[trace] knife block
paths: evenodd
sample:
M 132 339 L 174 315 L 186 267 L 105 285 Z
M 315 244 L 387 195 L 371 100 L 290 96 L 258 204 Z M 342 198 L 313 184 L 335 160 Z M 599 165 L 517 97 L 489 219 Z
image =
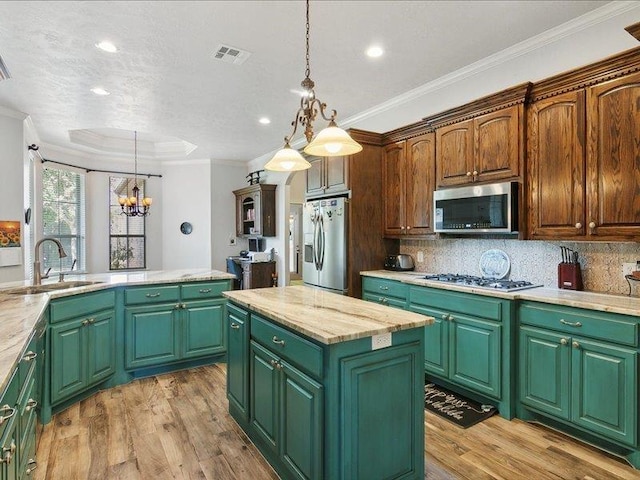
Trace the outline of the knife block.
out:
M 562 289 L 579 290 L 583 290 L 583 287 L 580 263 L 567 263 L 563 262 L 563 263 L 558 264 L 558 288 Z

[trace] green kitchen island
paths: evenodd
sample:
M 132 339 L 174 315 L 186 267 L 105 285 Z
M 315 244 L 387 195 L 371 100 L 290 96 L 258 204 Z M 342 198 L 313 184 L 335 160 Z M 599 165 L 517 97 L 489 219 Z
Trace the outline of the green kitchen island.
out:
M 433 318 L 303 286 L 223 292 L 229 300 L 227 307 L 228 358 L 227 391 L 230 413 L 283 479 L 330 479 L 335 480 L 424 479 L 424 327 L 433 323 Z

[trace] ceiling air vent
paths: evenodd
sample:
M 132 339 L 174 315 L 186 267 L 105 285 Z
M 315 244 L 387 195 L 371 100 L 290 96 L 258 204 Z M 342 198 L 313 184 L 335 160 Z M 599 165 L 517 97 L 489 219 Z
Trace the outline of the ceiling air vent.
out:
M 0 81 L 5 80 L 10 78 L 11 76 L 1 56 L 0 57 Z
M 231 63 L 236 65 L 240 65 L 246 61 L 252 53 L 233 47 L 227 45 L 219 44 L 216 49 L 214 56 L 214 58 L 222 61 L 227 63 Z

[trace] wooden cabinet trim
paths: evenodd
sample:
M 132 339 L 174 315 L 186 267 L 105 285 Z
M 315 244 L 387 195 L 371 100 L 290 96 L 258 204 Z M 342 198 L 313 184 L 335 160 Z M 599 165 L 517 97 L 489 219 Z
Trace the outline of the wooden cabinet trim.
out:
M 529 97 L 529 102 L 536 101 L 610 80 L 635 72 L 640 71 L 640 46 L 606 58 L 598 62 L 561 73 L 533 84 Z

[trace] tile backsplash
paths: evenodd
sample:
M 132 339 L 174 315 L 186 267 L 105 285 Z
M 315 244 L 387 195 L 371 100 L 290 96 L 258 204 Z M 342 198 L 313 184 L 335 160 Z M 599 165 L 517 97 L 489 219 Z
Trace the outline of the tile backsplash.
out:
M 504 251 L 509 257 L 511 264 L 509 278 L 516 280 L 524 280 L 550 287 L 557 287 L 557 266 L 561 261 L 560 245 L 578 251 L 585 291 L 627 295 L 640 296 L 640 282 L 631 281 L 631 287 L 622 274 L 622 263 L 634 263 L 640 259 L 640 243 L 566 242 L 527 241 L 502 239 L 456 239 L 401 240 L 400 253 L 410 254 L 414 259 L 417 271 L 432 273 L 451 273 L 480 275 L 479 260 L 484 251 L 496 248 Z M 423 261 L 418 263 L 422 251 Z

